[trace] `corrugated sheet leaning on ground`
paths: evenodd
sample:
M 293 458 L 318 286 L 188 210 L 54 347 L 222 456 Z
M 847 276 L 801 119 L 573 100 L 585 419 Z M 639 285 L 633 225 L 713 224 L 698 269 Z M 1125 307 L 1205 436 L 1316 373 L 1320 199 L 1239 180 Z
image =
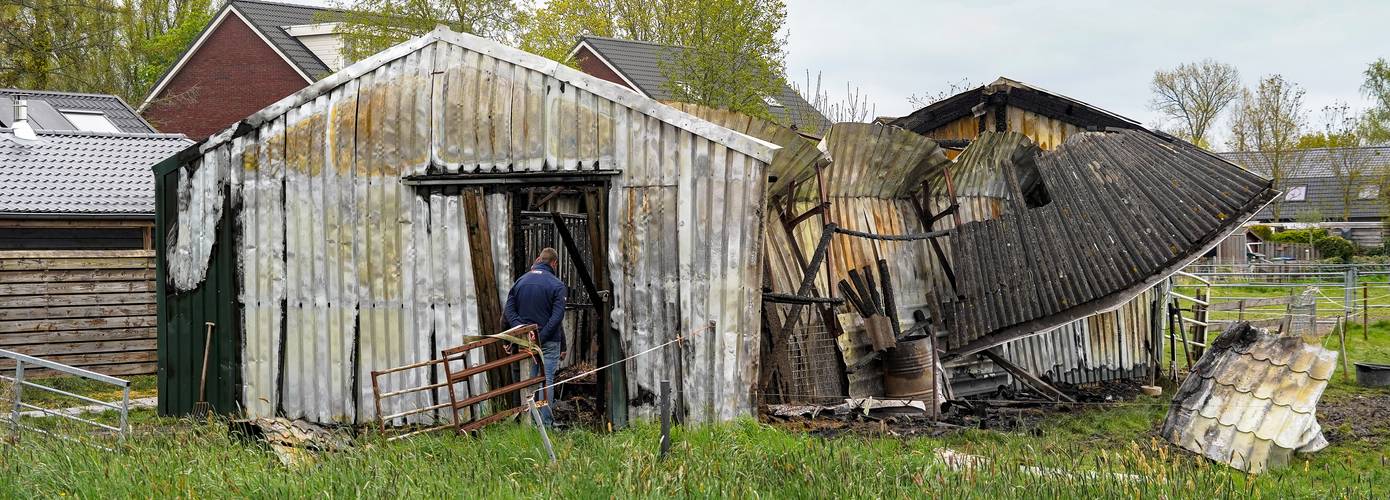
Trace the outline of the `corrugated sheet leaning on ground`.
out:
M 1056 150 L 1036 156 L 1035 161 L 1051 200 L 1043 206 L 1011 211 L 989 221 L 966 224 L 959 228 L 953 249 L 965 299 L 955 305 L 955 326 L 949 345 L 956 355 L 968 354 L 1115 307 L 1137 295 L 1173 269 L 1198 256 L 1272 197 L 1270 182 L 1186 144 L 1166 141 L 1146 132 L 1124 131 L 1077 134 Z
M 244 343 L 243 404 L 249 416 L 284 415 L 323 422 L 360 422 L 375 419 L 369 371 L 435 358 L 440 350 L 481 332 L 460 195 L 420 194 L 401 177 L 474 172 L 573 172 L 617 169 L 609 194 L 609 263 L 614 289 L 613 321 L 631 354 L 716 322 L 717 330 L 700 333 L 685 345 L 682 375 L 671 373 L 666 356 L 648 355 L 627 364 L 633 395 L 656 392 L 661 377 L 683 380 L 683 412 L 691 419 L 728 419 L 751 412 L 750 396 L 757 372 L 760 259 L 766 164 L 776 147 L 702 121 L 547 60 L 468 35 L 437 30 L 345 69 L 243 121 L 244 136 L 234 127 L 202 144 L 203 158 L 228 156 L 240 235 L 238 254 Z M 489 196 L 486 205 L 496 255 L 510 256 L 509 239 L 497 220 L 509 210 L 506 197 Z M 423 383 L 428 374 L 418 370 L 383 379 L 383 392 Z M 392 413 L 429 402 L 396 400 L 381 410 Z M 509 286 L 512 277 L 505 264 L 496 269 L 500 286 Z
M 1256 473 L 1285 464 L 1294 451 L 1316 451 L 1328 445 L 1316 420 L 1316 405 L 1336 368 L 1337 352 L 1309 343 L 1297 336 L 1279 336 L 1259 331 L 1244 323 L 1233 326 L 1212 343 L 1212 347 L 1193 368 L 1192 372 L 1175 394 L 1170 411 L 1160 431 L 1161 435 L 1184 448 L 1248 472 Z

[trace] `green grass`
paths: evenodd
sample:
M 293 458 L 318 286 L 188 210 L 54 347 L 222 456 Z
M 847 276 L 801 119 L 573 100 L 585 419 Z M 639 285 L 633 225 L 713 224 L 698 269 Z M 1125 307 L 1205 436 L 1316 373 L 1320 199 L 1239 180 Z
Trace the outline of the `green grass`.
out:
M 1386 447 L 1357 442 L 1340 443 L 1313 455 L 1296 457 L 1290 467 L 1254 478 L 1165 445 L 1152 434 L 1167 409 L 1164 398 L 1142 398 L 1130 404 L 1091 409 L 1049 418 L 1036 433 L 1012 433 L 972 430 L 939 438 L 903 439 L 846 435 L 830 439 L 810 436 L 751 421 L 675 429 L 673 451 L 665 461 L 656 460 L 658 430 L 648 424 L 606 435 L 579 430 L 552 434 L 560 462 L 549 464 L 534 429 L 505 423 L 490 428 L 478 439 L 443 433 L 390 443 L 373 434 L 361 437 L 351 451 L 323 454 L 315 464 L 287 470 L 265 446 L 230 437 L 223 422 L 197 422 L 156 417 L 147 409 L 132 415 L 137 434 L 117 453 L 30 436 L 0 455 L 0 497 L 36 496 L 125 497 L 396 497 L 400 496 L 597 498 L 602 497 L 771 497 L 776 498 L 972 496 L 981 498 L 1116 497 L 1357 497 L 1389 494 L 1390 474 Z M 952 470 L 935 459 L 938 447 L 988 458 L 988 462 L 972 469 Z M 1112 479 L 1111 473 L 1138 475 L 1138 481 Z

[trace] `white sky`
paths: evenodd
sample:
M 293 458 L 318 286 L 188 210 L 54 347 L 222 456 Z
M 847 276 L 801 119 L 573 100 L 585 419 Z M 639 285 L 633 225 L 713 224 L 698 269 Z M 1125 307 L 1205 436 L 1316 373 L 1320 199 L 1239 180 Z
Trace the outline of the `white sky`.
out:
M 804 87 L 807 70 L 823 73 L 823 83 L 835 98 L 843 98 L 845 82 L 858 86 L 876 106 L 876 115 L 902 116 L 914 110 L 906 98 L 913 94 L 933 94 L 964 78 L 977 86 L 1007 76 L 1152 125 L 1159 119 L 1148 107 L 1150 81 L 1154 70 L 1209 58 L 1237 66 L 1246 85 L 1254 85 L 1260 76 L 1278 72 L 1308 91 L 1304 99 L 1310 126 L 1320 127 L 1322 107 L 1340 99 L 1359 109 L 1368 104 L 1359 91 L 1364 68 L 1378 57 L 1390 58 L 1390 1 L 1180 0 L 1109 2 L 1102 0 L 999 1 L 977 0 L 788 0 L 787 71 L 791 80 Z M 333 0 L 278 0 L 287 2 L 324 5 Z M 1224 137 L 1227 123 L 1221 122 L 1215 132 Z
M 1279 73 L 1303 87 L 1311 125 L 1321 123 L 1321 108 L 1339 99 L 1359 109 L 1368 105 L 1359 92 L 1364 68 L 1377 57 L 1390 57 L 1390 2 L 1166 0 L 1138 2 L 1070 1 L 976 1 L 788 0 L 787 69 L 793 80 L 804 85 L 807 70 L 821 72 L 832 97 L 843 97 L 845 81 L 860 87 L 877 106 L 877 114 L 899 116 L 913 111 L 905 98 L 913 94 L 933 94 L 966 77 L 976 86 L 1006 76 L 1083 101 L 1151 125 L 1159 117 L 1147 108 L 1153 71 L 1209 57 L 1237 66 L 1246 85 L 1253 85 L 1262 74 Z

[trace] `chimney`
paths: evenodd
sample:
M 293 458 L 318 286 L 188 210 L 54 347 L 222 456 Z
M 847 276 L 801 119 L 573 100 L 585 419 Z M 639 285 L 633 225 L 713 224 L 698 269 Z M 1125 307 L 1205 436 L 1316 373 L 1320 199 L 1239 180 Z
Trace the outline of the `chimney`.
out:
M 27 120 L 27 100 L 17 96 L 14 103 L 14 120 L 12 126 L 14 136 L 19 139 L 33 141 L 39 139 Z

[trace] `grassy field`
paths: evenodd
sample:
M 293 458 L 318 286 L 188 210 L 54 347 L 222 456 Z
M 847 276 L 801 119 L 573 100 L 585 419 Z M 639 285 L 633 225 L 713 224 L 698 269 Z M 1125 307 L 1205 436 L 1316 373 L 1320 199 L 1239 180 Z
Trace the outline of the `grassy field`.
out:
M 1013 432 L 968 430 L 939 437 L 900 438 L 887 435 L 844 434 L 822 437 L 751 420 L 675 429 L 672 453 L 663 461 L 657 459 L 658 429 L 648 424 L 608 434 L 579 430 L 552 433 L 559 461 L 551 465 L 543 452 L 538 434 L 527 425 L 499 424 L 476 439 L 444 433 L 392 443 L 372 434 L 359 436 L 350 451 L 319 454 L 315 463 L 287 469 L 266 445 L 230 436 L 225 422 L 162 418 L 145 409 L 132 414 L 135 435 L 114 452 L 29 435 L 0 454 L 0 497 L 358 497 L 437 496 L 500 498 L 523 497 L 738 497 L 771 498 L 880 497 L 1061 498 L 1083 497 L 1250 498 L 1390 498 L 1390 390 L 1362 388 L 1336 373 L 1318 411 L 1331 447 L 1313 454 L 1297 456 L 1289 467 L 1253 477 L 1169 446 L 1154 435 L 1167 410 L 1171 386 L 1165 395 L 1108 405 L 1085 405 L 1051 413 L 1036 426 Z M 1348 329 L 1348 358 L 1390 364 L 1390 320 L 1376 320 L 1363 337 L 1359 326 Z M 943 450 L 986 458 L 968 467 L 949 467 L 939 457 Z M 152 391 L 151 379 L 136 379 L 138 395 Z M 71 382 L 58 382 L 68 389 L 93 390 Z

